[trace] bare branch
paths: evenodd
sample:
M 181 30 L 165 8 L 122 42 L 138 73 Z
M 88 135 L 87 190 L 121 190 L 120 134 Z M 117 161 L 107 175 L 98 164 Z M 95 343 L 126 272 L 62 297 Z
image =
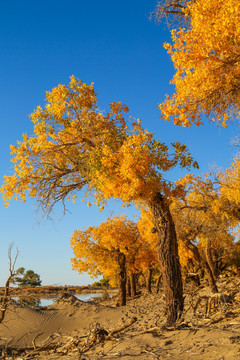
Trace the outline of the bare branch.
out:
M 161 22 L 164 19 L 169 27 L 177 23 L 179 27 L 183 24 L 185 24 L 186 25 L 189 21 L 190 16 L 186 13 L 185 8 L 186 10 L 186 4 L 190 1 L 186 0 L 160 0 L 162 1 L 158 1 L 154 11 L 152 12 L 151 17 L 154 17 L 157 22 Z M 192 0 L 193 4 L 196 0 Z
M 3 321 L 5 316 L 9 301 L 10 289 L 10 283 L 11 283 L 14 276 L 16 275 L 15 270 L 15 266 L 17 259 L 19 255 L 19 251 L 17 247 L 16 252 L 14 259 L 12 257 L 12 252 L 14 245 L 13 241 L 9 246 L 8 250 L 9 266 L 9 276 L 5 284 L 5 289 L 3 298 L 1 299 L 0 318 L 0 324 Z

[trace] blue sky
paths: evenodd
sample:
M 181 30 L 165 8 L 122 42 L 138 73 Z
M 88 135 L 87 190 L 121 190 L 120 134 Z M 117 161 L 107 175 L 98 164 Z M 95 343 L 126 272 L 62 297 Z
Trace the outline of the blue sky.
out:
M 74 75 L 88 84 L 94 82 L 99 101 L 98 105 L 103 111 L 108 109 L 108 104 L 113 101 L 121 101 L 129 106 L 131 115 L 141 119 L 144 127 L 153 132 L 164 142 L 180 141 L 186 143 L 200 166 L 199 174 L 208 171 L 211 166 L 228 167 L 237 149 L 231 146 L 231 139 L 238 135 L 239 130 L 236 124 L 230 125 L 226 130 L 207 123 L 200 128 L 181 128 L 159 119 L 160 113 L 156 105 L 165 99 L 165 94 L 171 94 L 174 89 L 169 83 L 174 71 L 169 57 L 162 46 L 163 42 L 170 40 L 169 31 L 164 24 L 157 25 L 154 21 L 149 20 L 150 13 L 154 8 L 156 0 L 137 0 L 116 2 L 108 0 L 102 1 L 93 0 L 89 2 L 80 0 L 57 1 L 3 0 L 0 5 L 0 68 L 1 122 L 1 157 L 0 178 L 13 172 L 10 162 L 9 144 L 15 144 L 21 137 L 23 132 L 32 133 L 32 126 L 28 115 L 40 104 L 44 104 L 44 92 L 61 83 L 68 83 L 70 75 Z M 41 220 L 41 214 L 36 214 L 36 204 L 31 200 L 24 203 L 12 201 L 6 210 L 0 198 L 1 237 L 0 286 L 4 283 L 8 274 L 8 264 L 7 253 L 9 244 L 13 241 L 20 251 L 17 267 L 23 266 L 39 273 L 44 285 L 57 284 L 71 284 L 80 285 L 92 283 L 92 279 L 85 275 L 80 275 L 71 270 L 70 259 L 73 255 L 69 244 L 69 240 L 74 230 L 101 223 L 108 216 L 126 213 L 131 217 L 135 212 L 133 208 L 122 209 L 119 203 L 111 202 L 105 211 L 100 213 L 96 207 L 88 208 L 82 203 L 69 206 L 71 212 L 62 217 L 60 209 L 57 209 L 58 220 L 53 221 Z M 179 177 L 184 175 L 184 171 L 175 171 L 174 176 Z

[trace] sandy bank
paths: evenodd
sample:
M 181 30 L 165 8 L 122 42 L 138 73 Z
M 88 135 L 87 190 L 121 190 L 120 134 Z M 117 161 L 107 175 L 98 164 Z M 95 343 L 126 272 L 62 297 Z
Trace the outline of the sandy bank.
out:
M 236 290 L 240 284 L 239 279 L 222 279 L 218 284 L 221 294 L 212 301 L 213 297 L 208 288 L 200 289 L 196 292 L 186 289 L 185 312 L 182 322 L 178 324 L 177 328 L 162 328 L 165 320 L 163 294 L 148 294 L 143 292 L 141 296 L 129 301 L 127 306 L 120 308 L 114 306 L 114 300 L 108 302 L 103 305 L 83 302 L 70 295 L 63 296 L 52 305 L 40 310 L 16 304 L 16 302 L 11 302 L 4 321 L 0 326 L 0 345 L 2 349 L 7 348 L 11 360 L 10 352 L 18 352 L 18 358 L 52 359 L 111 360 L 115 359 L 134 360 L 162 359 L 185 360 L 193 359 L 198 360 L 227 360 L 240 359 L 240 297 Z M 211 300 L 211 305 L 208 315 L 206 311 L 207 299 Z M 194 313 L 194 306 L 200 298 L 202 299 Z M 226 297 L 227 293 L 235 296 Z

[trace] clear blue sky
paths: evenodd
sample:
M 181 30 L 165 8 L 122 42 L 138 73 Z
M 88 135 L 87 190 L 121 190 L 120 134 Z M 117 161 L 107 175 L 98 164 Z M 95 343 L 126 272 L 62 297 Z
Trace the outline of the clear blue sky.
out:
M 237 151 L 231 145 L 231 139 L 238 134 L 238 125 L 232 125 L 227 129 L 220 129 L 210 123 L 200 128 L 181 128 L 159 119 L 160 114 L 156 105 L 174 90 L 169 82 L 173 74 L 173 69 L 170 59 L 162 46 L 163 42 L 170 40 L 169 31 L 164 24 L 157 25 L 148 18 L 155 5 L 156 0 L 123 0 L 119 2 L 107 0 L 103 1 L 93 0 L 89 2 L 80 0 L 57 1 L 3 0 L 0 4 L 0 67 L 1 121 L 1 157 L 0 178 L 13 172 L 10 162 L 9 144 L 15 144 L 24 132 L 32 133 L 32 126 L 28 115 L 40 104 L 44 103 L 44 93 L 60 83 L 68 83 L 70 75 L 74 75 L 88 83 L 94 82 L 99 100 L 99 108 L 107 110 L 108 104 L 113 101 L 121 101 L 129 106 L 131 114 L 142 119 L 143 126 L 167 143 L 175 141 L 185 142 L 200 166 L 199 174 L 208 171 L 211 166 L 216 165 L 223 168 L 231 163 L 232 155 Z M 81 285 L 93 282 L 88 276 L 78 274 L 71 270 L 70 259 L 73 255 L 69 243 L 70 237 L 74 230 L 98 224 L 108 216 L 119 214 L 126 211 L 117 203 L 111 203 L 105 211 L 100 214 L 97 208 L 87 208 L 83 203 L 72 205 L 68 214 L 62 219 L 58 210 L 59 221 L 41 221 L 41 214 L 36 214 L 35 202 L 30 201 L 23 203 L 12 201 L 7 210 L 0 198 L 1 239 L 0 284 L 2 286 L 8 274 L 7 270 L 8 266 L 7 252 L 9 243 L 14 242 L 21 252 L 16 267 L 23 266 L 39 273 L 44 284 L 72 284 Z M 175 171 L 174 175 L 178 177 L 185 175 L 183 171 Z M 130 217 L 135 213 L 135 209 L 126 209 Z

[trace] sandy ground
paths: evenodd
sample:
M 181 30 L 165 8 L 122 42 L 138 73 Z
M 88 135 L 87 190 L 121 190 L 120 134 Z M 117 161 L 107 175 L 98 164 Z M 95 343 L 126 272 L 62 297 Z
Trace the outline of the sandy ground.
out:
M 2 353 L 1 359 L 33 359 L 106 360 L 120 359 L 129 360 L 156 360 L 168 359 L 177 360 L 202 359 L 227 360 L 240 359 L 240 280 L 236 278 L 221 278 L 218 284 L 221 293 L 214 298 L 207 287 L 195 290 L 188 285 L 186 289 L 185 312 L 181 323 L 175 328 L 163 328 L 165 319 L 164 314 L 164 297 L 162 293 L 156 294 L 148 294 L 143 291 L 141 295 L 129 301 L 126 307 L 115 307 L 116 300 L 112 299 L 103 304 L 85 303 L 70 295 L 63 296 L 52 305 L 41 309 L 22 306 L 13 301 L 10 304 L 4 320 L 0 327 L 0 345 Z M 199 306 L 195 305 L 200 301 Z

